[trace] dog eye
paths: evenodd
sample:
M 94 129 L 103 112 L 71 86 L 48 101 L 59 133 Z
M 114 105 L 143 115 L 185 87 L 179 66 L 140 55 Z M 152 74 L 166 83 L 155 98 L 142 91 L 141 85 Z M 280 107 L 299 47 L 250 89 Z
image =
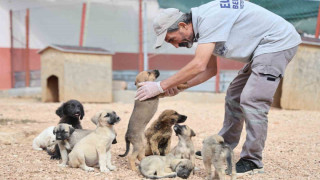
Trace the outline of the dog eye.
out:
M 109 117 L 110 115 L 108 112 L 105 117 Z

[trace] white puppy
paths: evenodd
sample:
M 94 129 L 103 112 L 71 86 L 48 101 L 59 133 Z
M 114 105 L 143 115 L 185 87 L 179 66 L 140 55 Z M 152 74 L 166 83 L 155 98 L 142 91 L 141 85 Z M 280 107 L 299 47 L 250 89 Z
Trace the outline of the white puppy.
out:
M 33 149 L 37 150 L 41 150 L 45 149 L 52 150 L 54 149 L 54 145 L 56 144 L 56 138 L 53 132 L 55 126 L 50 126 L 41 132 L 33 141 L 33 146 L 32 144 Z

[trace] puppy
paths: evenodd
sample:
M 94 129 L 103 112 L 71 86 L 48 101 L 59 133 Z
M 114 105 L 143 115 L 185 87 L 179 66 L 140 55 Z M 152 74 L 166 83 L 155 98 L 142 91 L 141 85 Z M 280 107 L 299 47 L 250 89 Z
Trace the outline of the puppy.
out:
M 182 115 L 173 110 L 165 110 L 160 114 L 159 118 L 152 123 L 150 127 L 146 130 L 145 135 L 147 140 L 145 154 L 146 156 L 151 155 L 167 155 L 170 151 L 172 132 L 172 126 L 176 124 L 177 123 L 182 123 L 186 121 L 187 117 L 188 116 Z
M 58 124 L 53 130 L 53 134 L 54 134 L 57 141 L 62 159 L 62 163 L 58 166 L 65 167 L 67 166 L 68 158 L 68 153 L 73 149 L 74 145 L 78 142 L 83 138 L 92 132 L 93 132 L 93 130 L 77 129 L 73 128 L 71 125 L 64 123 L 60 124 Z
M 83 106 L 79 101 L 75 100 L 69 100 L 61 105 L 56 111 L 56 113 L 61 119 L 59 123 L 64 123 L 69 124 L 76 129 L 82 129 L 82 127 L 80 121 L 81 120 L 82 120 L 85 114 L 84 111 Z
M 179 139 L 179 141 L 177 145 L 171 150 L 171 153 L 177 158 L 183 159 L 187 159 L 191 160 L 193 167 L 195 167 L 195 157 L 194 152 L 195 154 L 194 145 L 191 138 L 195 136 L 197 136 L 196 135 L 192 129 L 185 125 L 180 125 L 176 124 L 173 128 L 175 132 Z
M 35 138 L 34 138 L 32 147 L 36 150 L 41 150 L 46 149 L 53 152 L 54 146 L 56 143 L 56 138 L 54 134 L 53 133 L 54 126 L 50 126 L 44 130 Z
M 82 129 L 82 127 L 80 121 L 81 120 L 82 120 L 85 114 L 84 111 L 83 106 L 79 101 L 75 100 L 69 100 L 61 105 L 56 111 L 56 114 L 61 118 L 59 122 L 59 124 L 64 123 L 72 125 L 73 128 L 78 129 Z M 53 152 L 51 151 L 47 151 L 48 153 L 51 157 L 50 159 L 61 159 L 61 155 L 60 152 L 59 147 L 60 146 L 56 145 Z
M 73 149 L 69 155 L 69 165 L 74 168 L 79 167 L 86 171 L 94 171 L 94 168 L 91 167 L 99 164 L 100 170 L 102 172 L 109 172 L 109 170 L 115 170 L 116 167 L 111 164 L 111 153 L 110 151 L 111 145 L 116 136 L 115 131 L 113 127 L 114 124 L 119 122 L 121 120 L 114 111 L 106 110 L 97 113 L 91 120 L 96 122 L 97 126 L 96 130 L 85 137 L 78 142 Z
M 144 132 L 145 128 L 151 119 L 154 115 L 158 107 L 159 97 L 155 97 L 144 101 L 135 100 L 133 112 L 132 112 L 125 137 L 126 145 L 126 152 L 119 157 L 125 157 L 128 153 L 130 149 L 130 142 L 133 146 L 133 152 L 128 158 L 130 166 L 132 170 L 137 170 L 135 164 L 135 160 L 138 158 L 140 161 L 144 156 L 145 151 L 144 146 L 145 141 Z M 137 85 L 141 82 L 150 81 L 154 81 L 160 74 L 158 70 L 154 70 L 149 72 L 145 71 L 140 72 L 136 77 L 135 85 Z
M 231 175 L 232 180 L 236 180 L 236 172 L 235 168 L 233 152 L 231 148 L 226 144 L 225 145 L 223 137 L 217 135 L 213 135 L 208 137 L 203 141 L 203 147 L 201 152 L 206 171 L 207 176 L 206 179 L 210 180 L 212 179 L 211 168 L 211 164 L 213 164 L 215 168 L 215 178 L 219 178 L 220 180 L 224 180 L 226 172 Z M 225 162 L 227 165 L 227 169 L 225 172 Z
M 187 159 L 183 159 L 177 158 L 172 154 L 171 153 L 165 156 L 154 155 L 146 157 L 142 160 L 139 166 L 139 167 L 141 174 L 147 178 L 153 179 L 168 178 L 172 178 L 177 176 L 186 179 L 188 178 L 190 174 L 193 169 L 193 166 L 191 161 Z
M 130 166 L 132 170 L 137 170 L 135 163 L 136 159 L 141 160 L 145 155 L 145 136 L 144 134 L 145 128 L 151 119 L 154 115 L 158 107 L 159 97 L 164 96 L 164 93 L 158 96 L 148 99 L 144 101 L 135 100 L 134 107 L 133 111 L 130 118 L 127 130 L 125 137 L 126 145 L 126 152 L 119 157 L 125 157 L 128 153 L 130 149 L 130 142 L 133 146 L 133 152 L 128 158 Z M 152 81 L 156 80 L 160 74 L 158 70 L 151 71 L 143 71 L 139 73 L 136 77 L 135 84 L 139 88 L 138 84 L 141 82 Z M 181 90 L 188 88 L 188 85 L 185 83 L 178 86 L 178 89 Z

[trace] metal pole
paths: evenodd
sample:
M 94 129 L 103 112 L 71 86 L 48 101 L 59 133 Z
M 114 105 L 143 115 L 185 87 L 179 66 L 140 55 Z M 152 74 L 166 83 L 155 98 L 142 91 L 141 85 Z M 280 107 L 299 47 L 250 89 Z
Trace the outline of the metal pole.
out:
M 143 61 L 143 46 L 142 48 L 143 44 L 143 40 L 142 35 L 143 37 L 142 21 L 142 0 L 139 0 L 139 72 L 143 71 L 143 66 L 144 68 Z
M 13 58 L 13 20 L 12 15 L 13 17 L 12 10 L 10 10 L 10 58 L 11 74 L 11 88 L 14 88 L 15 79 L 14 78 L 14 69 L 13 65 L 14 67 Z
M 83 42 L 83 46 L 86 46 L 87 28 L 88 21 L 89 19 L 90 11 L 91 7 L 90 9 L 91 4 L 91 0 L 88 0 L 85 14 L 85 20 L 84 27 Z
M 84 30 L 85 21 L 86 11 L 86 3 L 83 3 L 82 12 L 81 24 L 80 35 L 80 39 L 79 46 L 83 46 L 83 42 Z
M 315 34 L 315 38 L 319 38 L 320 24 L 320 1 L 319 3 L 319 7 L 318 11 L 317 24 Z
M 147 26 L 148 22 L 147 13 L 147 0 L 143 0 L 143 13 L 144 11 L 143 16 L 143 26 L 144 24 L 143 29 L 144 34 L 143 37 L 143 45 L 144 61 L 144 71 L 147 71 L 149 69 L 148 58 L 147 41 Z
M 26 12 L 26 20 L 25 18 L 26 22 L 26 59 L 25 63 L 26 61 L 25 68 L 25 86 L 28 87 L 30 86 L 30 77 L 29 60 L 29 9 L 27 9 Z

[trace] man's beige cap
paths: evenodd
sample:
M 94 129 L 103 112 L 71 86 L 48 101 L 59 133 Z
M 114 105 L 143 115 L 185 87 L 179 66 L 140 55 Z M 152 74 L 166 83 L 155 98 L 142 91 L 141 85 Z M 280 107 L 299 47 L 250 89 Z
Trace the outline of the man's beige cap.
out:
M 184 13 L 180 12 L 181 11 L 175 8 L 169 8 L 161 11 L 155 18 L 153 23 L 153 27 L 157 37 L 156 43 L 154 47 L 156 49 L 160 47 L 163 43 L 165 39 L 167 33 L 167 29 L 177 21 Z

